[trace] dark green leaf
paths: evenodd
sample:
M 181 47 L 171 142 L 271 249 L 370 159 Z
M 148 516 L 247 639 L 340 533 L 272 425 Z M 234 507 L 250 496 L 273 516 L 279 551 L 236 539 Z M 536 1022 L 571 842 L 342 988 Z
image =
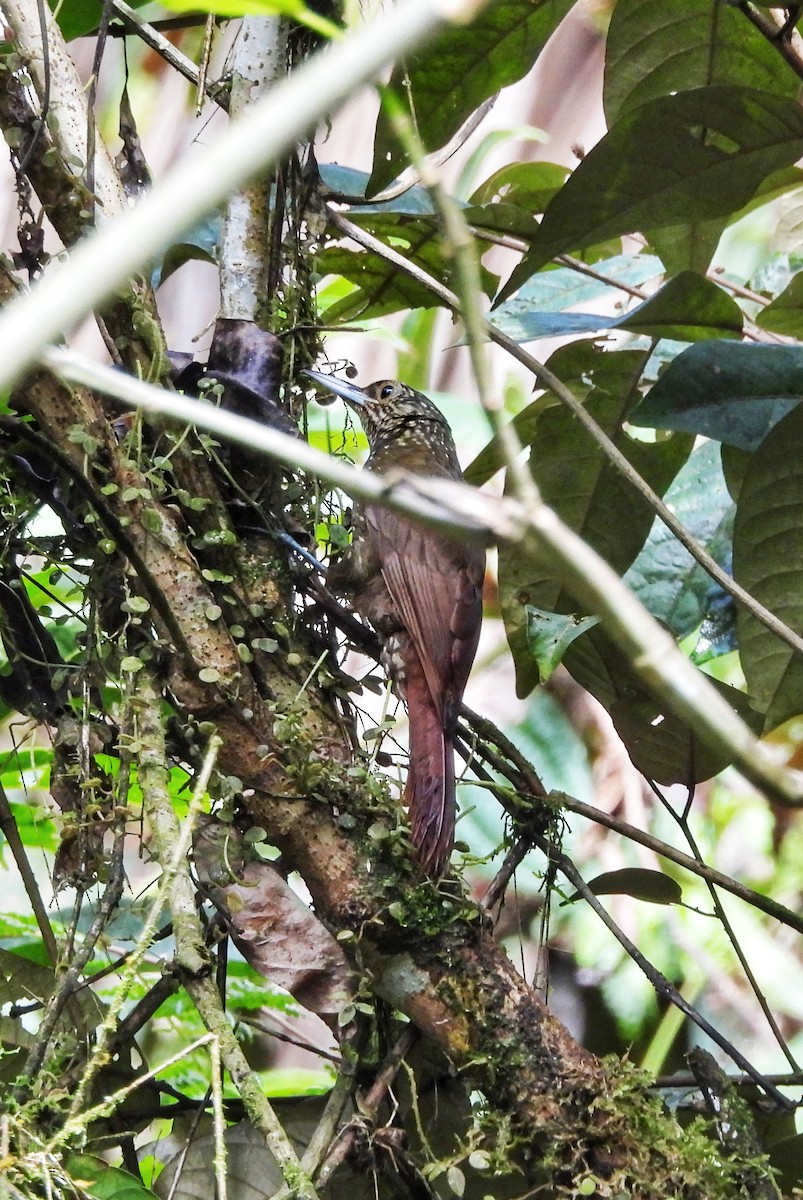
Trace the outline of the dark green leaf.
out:
M 476 189 L 464 214 L 469 224 L 482 228 L 512 234 L 529 239 L 537 229 L 536 214 L 540 214 L 565 181 L 569 169 L 550 163 L 515 163 L 503 167 Z
M 751 200 L 762 180 L 778 169 L 793 164 L 803 153 L 803 113 L 795 101 L 765 92 L 731 86 L 716 86 L 655 98 L 621 119 L 584 159 L 548 207 L 530 250 L 500 293 L 503 300 L 555 255 L 629 233 L 665 228 L 688 222 L 727 217 Z
M 530 467 L 544 499 L 573 530 L 585 538 L 617 571 L 624 572 L 638 554 L 649 532 L 654 516 L 644 500 L 625 482 L 596 445 L 563 408 L 545 397 L 541 402 L 530 447 Z M 644 478 L 662 495 L 689 453 L 691 441 L 685 438 L 647 444 L 630 438 L 622 427 L 634 402 L 647 355 L 640 351 L 603 352 L 590 343 L 578 343 L 554 355 L 549 365 L 580 396 L 587 396 L 585 404 Z M 502 548 L 498 559 L 502 613 L 516 668 L 518 694 L 525 695 L 539 680 L 526 635 L 528 605 L 564 614 L 576 612 L 576 604 L 553 574 L 549 560 L 523 559 L 520 551 Z
M 749 451 L 758 446 L 771 428 L 803 399 L 803 348 L 795 346 L 762 346 L 731 341 L 711 341 L 689 348 L 675 358 L 632 415 L 631 424 L 698 433 Z
M 733 565 L 736 580 L 792 629 L 803 633 L 803 453 L 803 408 L 799 406 L 777 425 L 749 461 L 739 493 L 734 530 Z M 765 729 L 771 729 L 803 711 L 803 661 L 743 608 L 738 612 L 738 630 L 742 665 L 754 705 L 765 714 Z
M 616 0 L 606 40 L 604 104 L 609 126 L 636 107 L 661 95 L 716 84 L 732 84 L 795 96 L 799 83 L 793 71 L 781 65 L 776 48 L 736 10 L 723 4 L 701 4 L 684 0 Z
M 72 1154 L 66 1158 L 65 1167 L 73 1182 L 79 1185 L 85 1193 L 97 1200 L 154 1200 L 154 1193 L 127 1171 L 110 1165 L 102 1159 L 88 1154 Z
M 732 761 L 718 749 L 713 751 L 698 739 L 685 723 L 668 711 L 666 704 L 652 695 L 618 647 L 610 639 L 602 626 L 598 625 L 573 642 L 564 658 L 564 664 L 576 681 L 598 699 L 608 711 L 634 765 L 648 778 L 665 785 L 678 784 L 689 786 L 718 774 Z M 745 694 L 709 677 L 709 682 L 754 729 L 758 722 Z
M 56 19 L 63 36 L 68 41 L 89 34 L 98 29 L 100 24 L 103 10 L 102 0 L 48 0 L 50 6 L 56 14 Z M 131 0 L 132 7 L 141 8 L 148 0 Z
M 454 25 L 414 57 L 404 68 L 399 66 L 394 71 L 389 84 L 402 93 L 408 85 L 419 133 L 427 150 L 432 151 L 446 144 L 475 109 L 502 88 L 521 78 L 529 71 L 549 37 L 572 6 L 575 0 L 495 0 L 484 8 L 470 25 Z M 378 192 L 394 179 L 407 164 L 384 112 L 377 125 L 374 152 L 374 166 L 369 187 L 370 195 Z
M 642 868 L 624 868 L 619 870 L 606 872 L 587 882 L 588 889 L 595 895 L 626 895 L 651 903 L 666 905 L 682 903 L 682 890 L 677 881 L 658 871 Z M 581 897 L 581 893 L 575 892 L 565 903 L 573 902 Z
M 803 1182 L 803 1133 L 775 1143 L 769 1153 L 769 1163 L 779 1173 L 776 1179 L 778 1186 L 783 1189 L 784 1195 L 792 1195 L 794 1189 L 799 1188 Z

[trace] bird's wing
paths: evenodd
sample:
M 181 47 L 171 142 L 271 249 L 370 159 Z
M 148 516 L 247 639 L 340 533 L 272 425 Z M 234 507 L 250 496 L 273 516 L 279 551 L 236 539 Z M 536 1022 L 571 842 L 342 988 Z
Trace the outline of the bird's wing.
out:
M 448 703 L 458 701 L 466 684 L 476 650 L 481 616 L 484 551 L 475 545 L 454 542 L 388 511 L 369 507 L 365 513 L 368 532 L 377 550 L 386 586 L 419 656 L 436 709 L 446 724 L 454 718 L 445 710 Z

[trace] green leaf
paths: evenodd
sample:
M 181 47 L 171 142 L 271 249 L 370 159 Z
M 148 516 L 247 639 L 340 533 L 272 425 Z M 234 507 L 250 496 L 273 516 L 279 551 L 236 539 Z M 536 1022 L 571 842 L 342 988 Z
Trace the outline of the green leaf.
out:
M 540 403 L 530 448 L 530 467 L 544 499 L 574 531 L 580 534 L 619 572 L 626 571 L 647 539 L 654 515 L 644 500 L 624 481 L 599 448 L 561 406 L 546 397 Z M 636 391 L 647 357 L 642 351 L 603 352 L 590 343 L 578 343 L 556 353 L 550 361 L 551 368 L 582 398 L 591 389 L 584 403 L 652 488 L 662 495 L 688 455 L 692 444 L 688 438 L 652 443 L 636 442 L 622 428 L 636 397 Z M 516 669 L 518 695 L 526 695 L 539 679 L 527 637 L 527 605 L 558 613 L 575 613 L 576 604 L 553 574 L 549 560 L 524 559 L 519 549 L 499 548 L 499 576 L 502 613 Z
M 737 303 L 714 283 L 691 271 L 684 271 L 666 284 L 654 295 L 622 316 L 615 317 L 593 314 L 531 311 L 524 300 L 522 294 L 500 306 L 492 316 L 491 322 L 517 341 L 524 342 L 538 338 L 614 329 L 623 329 L 650 337 L 692 342 L 730 334 L 741 335 L 744 317 Z M 535 278 L 541 279 L 558 272 L 545 272 Z
M 671 227 L 692 220 L 726 219 L 750 200 L 765 177 L 803 156 L 803 113 L 794 101 L 768 93 L 732 86 L 716 86 L 655 98 L 622 118 L 590 152 L 549 205 L 529 251 L 502 290 L 500 300 L 507 297 L 554 256 L 613 237 Z
M 88 1154 L 72 1154 L 67 1157 L 64 1165 L 73 1182 L 81 1187 L 84 1192 L 98 1200 L 154 1200 L 154 1193 L 127 1171 L 111 1166 L 102 1159 Z
M 545 683 L 562 660 L 566 650 L 573 640 L 598 622 L 598 617 L 577 618 L 571 615 L 563 615 L 550 612 L 528 605 L 526 610 L 527 618 L 527 634 L 530 650 L 537 663 L 541 681 Z
M 795 96 L 799 82 L 791 69 L 782 66 L 776 48 L 736 10 L 724 4 L 700 4 L 686 0 L 616 0 L 606 39 L 604 98 L 605 113 L 609 126 L 627 113 L 655 97 L 715 84 L 731 84 Z
M 651 903 L 666 905 L 682 903 L 682 890 L 677 881 L 659 871 L 641 868 L 624 868 L 619 870 L 606 872 L 587 882 L 588 889 L 595 895 L 626 895 Z M 580 892 L 576 892 L 563 903 L 573 902 L 582 897 Z
M 337 38 L 342 34 L 342 30 L 299 0 L 164 0 L 165 7 L 179 13 L 200 11 L 227 18 L 233 18 L 247 15 L 268 16 L 285 16 L 312 29 L 327 38 Z
M 453 25 L 416 55 L 407 65 L 395 68 L 389 84 L 401 94 L 408 90 L 415 114 L 418 131 L 427 150 L 431 151 L 444 146 L 479 105 L 505 87 L 520 79 L 529 71 L 549 37 L 572 6 L 575 0 L 492 0 L 469 25 Z M 369 187 L 369 194 L 375 194 L 392 181 L 407 164 L 394 136 L 390 121 L 383 111 L 377 125 L 374 150 L 374 165 Z
M 316 266 L 319 273 L 339 275 L 357 285 L 355 291 L 332 305 L 326 312 L 327 324 L 352 320 L 357 317 L 377 317 L 403 309 L 432 307 L 438 303 L 432 292 L 382 257 L 368 252 L 356 252 L 334 245 L 322 251 L 316 258 Z M 416 217 L 390 212 L 364 214 L 351 218 L 381 241 L 390 245 L 407 259 L 438 279 L 448 278 L 449 269 L 443 257 L 439 226 L 434 218 L 421 215 Z M 481 283 L 487 294 L 492 295 L 497 283 L 497 277 L 481 267 Z
M 471 226 L 530 239 L 537 230 L 536 214 L 541 213 L 566 180 L 568 168 L 551 163 L 511 163 L 496 172 L 473 193 L 463 215 Z
M 698 627 L 705 617 L 713 597 L 720 594 L 717 587 L 662 521 L 656 517 L 646 544 L 625 576 L 625 581 L 651 613 L 664 624 L 679 638 L 685 637 Z M 690 534 L 711 551 L 711 541 L 724 527 L 728 536 L 718 539 L 716 558 L 722 563 L 729 560 L 733 506 L 723 477 L 718 444 L 708 441 L 694 450 L 663 497 Z
M 784 335 L 800 339 L 803 335 L 803 272 L 795 275 L 783 292 L 757 314 L 754 322 L 762 328 Z
M 797 405 L 803 396 L 803 348 L 795 346 L 764 346 L 726 341 L 711 341 L 688 348 L 674 359 L 632 415 L 631 424 L 697 433 L 743 449 L 754 450 L 783 416 Z
M 98 29 L 101 22 L 103 7 L 102 0 L 48 0 L 50 6 L 56 14 L 56 20 L 64 38 L 68 41 L 89 34 Z M 132 0 L 132 7 L 141 8 L 148 0 Z
M 774 428 L 748 463 L 739 493 L 734 530 L 733 565 L 736 580 L 794 631 L 803 632 L 803 456 L 798 452 L 803 440 L 803 408 L 797 407 Z M 737 621 L 742 665 L 753 704 L 765 714 L 765 729 L 771 729 L 803 711 L 803 661 L 744 609 L 740 608 Z

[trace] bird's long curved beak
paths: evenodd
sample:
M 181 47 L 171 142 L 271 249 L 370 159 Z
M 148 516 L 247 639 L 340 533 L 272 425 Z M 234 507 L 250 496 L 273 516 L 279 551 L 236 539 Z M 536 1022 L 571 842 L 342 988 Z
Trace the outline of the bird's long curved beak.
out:
M 301 373 L 314 381 L 317 385 L 333 394 L 358 407 L 362 407 L 366 401 L 365 391 L 349 381 L 343 380 L 336 377 L 312 370 L 303 370 Z

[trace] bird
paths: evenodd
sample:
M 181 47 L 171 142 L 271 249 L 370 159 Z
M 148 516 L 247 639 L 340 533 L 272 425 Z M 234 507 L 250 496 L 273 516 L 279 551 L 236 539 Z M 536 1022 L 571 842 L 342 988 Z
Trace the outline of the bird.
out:
M 350 595 L 354 610 L 376 630 L 382 649 L 381 660 L 396 693 L 406 705 L 409 721 L 409 764 L 404 796 L 410 824 L 413 853 L 422 876 L 438 879 L 445 871 L 453 848 L 456 813 L 454 747 L 459 709 L 477 649 L 481 626 L 485 549 L 475 542 L 457 541 L 377 504 L 355 504 L 352 523 L 352 542 L 344 557 L 329 570 L 331 589 Z M 418 476 L 463 480 L 452 433 L 444 416 L 430 398 L 399 381 L 381 380 L 364 387 L 314 370 L 305 372 L 316 384 L 346 401 L 358 414 L 368 439 L 370 452 L 364 468 L 381 474 L 402 470 Z

